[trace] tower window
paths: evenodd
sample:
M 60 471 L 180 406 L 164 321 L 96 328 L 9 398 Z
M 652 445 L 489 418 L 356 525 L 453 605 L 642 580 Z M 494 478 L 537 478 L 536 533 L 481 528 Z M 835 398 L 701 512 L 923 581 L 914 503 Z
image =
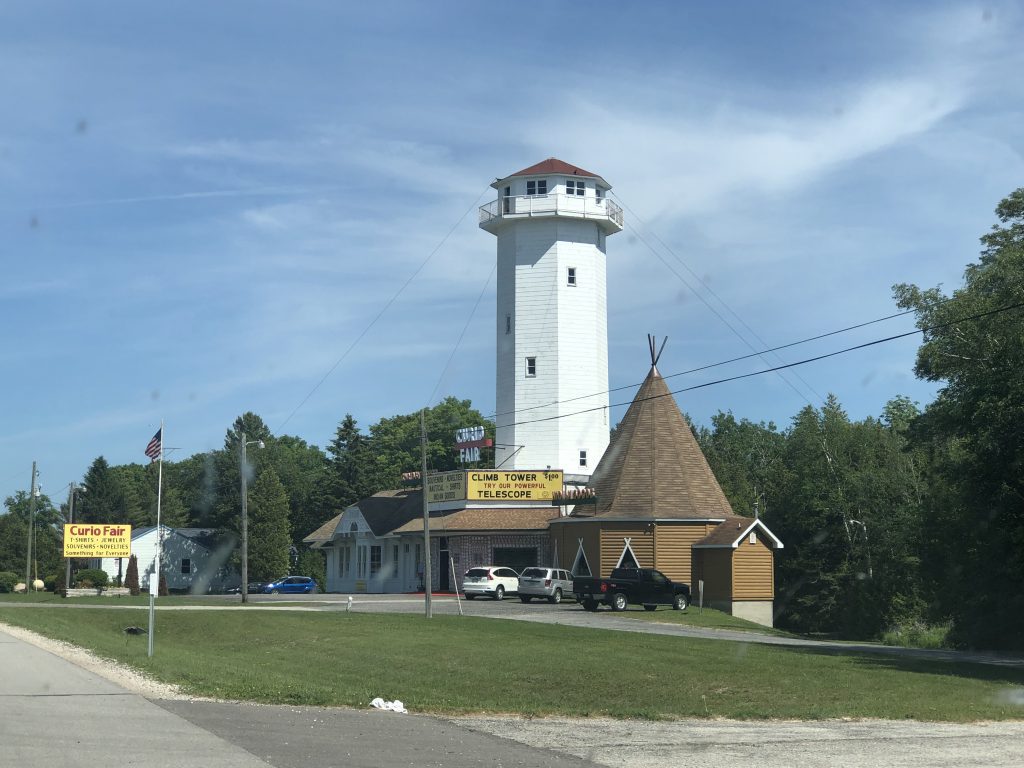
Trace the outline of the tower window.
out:
M 570 179 L 566 181 L 566 195 L 574 195 L 583 196 L 585 193 L 585 182 L 581 180 L 574 180 Z
M 546 178 L 541 180 L 531 180 L 527 181 L 527 195 L 531 196 L 534 195 L 547 195 L 547 182 Z
M 567 267 L 567 285 L 572 286 L 576 286 L 577 284 L 576 267 Z
M 595 187 L 595 198 L 599 201 L 603 200 L 604 196 L 604 190 L 598 187 Z
M 579 467 L 587 467 L 587 450 L 579 450 Z
M 536 357 L 526 357 L 526 377 L 536 377 Z
M 505 321 L 505 334 L 508 335 L 511 333 L 511 314 L 507 314 Z

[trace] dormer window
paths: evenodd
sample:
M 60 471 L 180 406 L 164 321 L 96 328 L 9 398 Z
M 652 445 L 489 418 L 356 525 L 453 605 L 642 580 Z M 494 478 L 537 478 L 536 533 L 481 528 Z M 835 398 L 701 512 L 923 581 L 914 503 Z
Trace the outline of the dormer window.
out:
M 542 179 L 540 180 L 529 180 L 526 182 L 527 188 L 527 196 L 543 195 L 547 194 L 547 179 Z
M 572 195 L 583 196 L 585 193 L 585 182 L 581 180 L 576 180 L 568 179 L 566 182 L 566 195 Z

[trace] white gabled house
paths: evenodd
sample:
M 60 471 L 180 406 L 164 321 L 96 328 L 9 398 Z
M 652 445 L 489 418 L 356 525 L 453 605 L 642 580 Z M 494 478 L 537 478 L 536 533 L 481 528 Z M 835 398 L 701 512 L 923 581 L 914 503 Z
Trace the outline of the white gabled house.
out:
M 221 592 L 240 583 L 239 573 L 229 565 L 229 556 L 235 544 L 230 541 L 217 543 L 213 529 L 184 528 L 176 529 L 161 525 L 159 530 L 154 526 L 134 529 L 131 540 L 131 553 L 137 557 L 140 589 L 147 591 L 155 566 L 157 549 L 161 536 L 163 540 L 161 566 L 169 590 L 204 594 L 208 592 Z M 127 572 L 128 558 L 103 558 L 94 561 L 94 567 L 102 568 L 108 575 L 112 584 L 119 577 L 123 580 Z
M 304 539 L 305 543 L 324 552 L 326 557 L 326 580 L 325 591 L 347 593 L 393 593 L 412 592 L 422 588 L 423 544 L 402 539 L 392 531 L 422 514 L 422 492 L 416 489 L 384 491 L 353 504 Z

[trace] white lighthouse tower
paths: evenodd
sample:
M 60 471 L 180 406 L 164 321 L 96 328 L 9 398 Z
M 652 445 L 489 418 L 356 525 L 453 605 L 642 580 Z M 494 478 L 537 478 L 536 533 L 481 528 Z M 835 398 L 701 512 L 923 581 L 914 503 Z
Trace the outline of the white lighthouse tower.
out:
M 609 444 L 606 270 L 606 237 L 623 229 L 622 209 L 606 198 L 610 187 L 600 176 L 552 157 L 491 184 L 499 192 L 496 200 L 480 209 L 480 227 L 497 236 L 497 361 L 495 467 L 503 469 L 561 469 L 585 483 Z

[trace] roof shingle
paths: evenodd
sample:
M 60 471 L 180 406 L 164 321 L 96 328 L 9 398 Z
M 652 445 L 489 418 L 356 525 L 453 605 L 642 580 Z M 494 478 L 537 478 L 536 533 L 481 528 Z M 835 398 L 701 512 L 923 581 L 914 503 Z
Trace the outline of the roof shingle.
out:
M 553 174 L 572 175 L 599 179 L 603 184 L 607 184 L 601 176 L 558 159 L 552 157 L 512 174 L 505 178 L 511 178 L 523 176 Z
M 734 513 L 711 470 L 689 426 L 656 367 L 652 368 L 620 423 L 610 444 L 592 475 L 591 484 L 597 494 L 596 517 L 617 517 L 651 519 L 698 519 L 734 517 Z
M 520 509 L 496 509 L 470 508 L 431 516 L 430 521 L 431 530 L 439 532 L 463 531 L 532 530 L 546 530 L 550 521 L 560 515 L 556 507 L 537 507 Z M 395 533 L 423 532 L 423 521 L 421 517 L 410 521 L 393 531 Z

